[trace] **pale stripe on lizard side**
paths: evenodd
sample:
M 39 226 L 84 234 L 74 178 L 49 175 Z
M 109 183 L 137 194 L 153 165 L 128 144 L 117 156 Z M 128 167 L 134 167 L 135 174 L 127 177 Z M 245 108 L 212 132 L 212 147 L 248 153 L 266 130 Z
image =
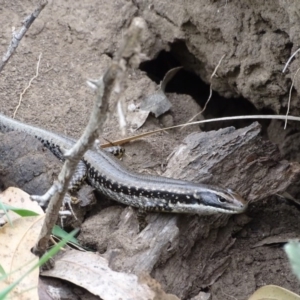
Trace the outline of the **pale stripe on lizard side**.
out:
M 130 171 L 123 166 L 116 158 L 102 150 L 97 151 L 93 150 L 88 150 L 82 159 L 87 167 L 87 182 L 96 189 L 112 199 L 122 203 L 149 211 L 201 214 L 228 213 L 233 214 L 243 212 L 247 207 L 247 202 L 238 194 L 229 189 L 204 184 L 200 184 L 159 176 L 144 175 Z M 37 138 L 59 158 L 63 159 L 60 149 L 69 149 L 74 143 L 74 139 L 17 121 L 0 114 L 0 132 L 6 132 L 15 130 L 28 134 Z

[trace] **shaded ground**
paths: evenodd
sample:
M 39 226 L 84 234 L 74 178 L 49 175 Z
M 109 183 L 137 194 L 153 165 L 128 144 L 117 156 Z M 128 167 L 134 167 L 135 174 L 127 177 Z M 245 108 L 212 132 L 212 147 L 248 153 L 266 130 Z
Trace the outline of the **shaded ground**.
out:
M 126 1 L 86 1 L 51 1 L 34 24 L 9 63 L 0 75 L 0 94 L 1 112 L 9 116 L 13 114 L 21 93 L 35 73 L 38 57 L 42 53 L 38 77 L 24 96 L 16 118 L 23 121 L 72 136 L 77 138 L 87 121 L 94 96 L 85 84 L 86 78 L 97 78 L 108 63 L 116 48 L 131 17 L 137 14 L 144 16 L 150 28 L 144 42 L 145 53 L 152 58 L 164 49 L 169 49 L 168 43 L 174 43 L 170 46 L 173 58 L 188 69 L 201 76 L 202 80 L 210 82 L 209 77 L 223 54 L 226 58 L 212 87 L 224 97 L 245 97 L 258 109 L 271 109 L 275 112 L 282 112 L 286 108 L 290 74 L 286 78 L 279 73 L 291 52 L 293 43 L 299 45 L 297 28 L 298 20 L 293 11 L 292 5 L 285 9 L 283 1 L 270 1 L 262 7 L 260 0 L 247 5 L 237 1 L 209 4 L 189 2 L 184 9 L 183 1 L 173 1 L 172 5 L 156 0 L 150 6 L 143 1 L 130 2 Z M 264 245 L 253 248 L 258 242 L 268 237 L 276 237 L 275 241 L 288 237 L 299 237 L 298 207 L 285 200 L 273 197 L 253 204 L 245 215 L 232 218 L 233 240 L 230 247 L 214 255 L 228 259 L 225 268 L 218 279 L 210 286 L 208 277 L 205 283 L 198 280 L 197 273 L 203 275 L 204 270 L 196 264 L 190 277 L 182 278 L 184 287 L 179 287 L 174 284 L 167 285 L 166 275 L 161 271 L 168 260 L 162 262 L 150 274 L 159 280 L 167 291 L 186 299 L 196 296 L 201 289 L 210 290 L 214 299 L 244 299 L 261 286 L 267 284 L 277 284 L 299 293 L 299 284 L 291 273 L 281 245 Z M 134 170 L 158 174 L 163 173 L 167 157 L 188 133 L 201 130 L 197 127 L 190 127 L 182 131 L 178 130 L 159 134 L 129 145 L 126 149 L 125 163 Z M 2 1 L 0 12 L 0 53 L 4 53 L 11 38 L 12 26 L 19 27 L 21 21 L 37 5 L 29 1 Z M 140 132 L 186 122 L 200 109 L 190 95 L 182 95 L 173 93 L 168 95 L 173 105 L 172 111 L 158 120 L 150 118 Z M 156 89 L 156 84 L 140 71 L 132 71 L 125 96 L 126 104 L 136 103 Z M 294 149 L 298 149 L 297 139 L 299 135 L 296 126 L 284 134 L 281 127 L 275 121 L 268 129 L 269 134 L 279 145 L 285 158 L 294 160 L 299 157 Z M 200 251 L 213 252 L 211 248 L 206 248 L 200 234 L 196 244 L 191 247 L 192 254 L 188 253 L 184 260 L 194 260 Z M 109 140 L 119 139 L 120 135 L 115 116 L 107 126 L 104 135 Z M 197 222 L 194 216 L 181 216 L 176 224 L 187 231 Z M 292 103 L 292 113 L 296 114 L 300 108 L 296 96 Z M 178 276 L 181 270 L 174 270 L 174 277 Z M 290 70 L 297 69 L 295 63 Z M 199 27 L 204 28 L 199 35 Z M 208 89 L 204 86 L 203 95 Z M 210 239 L 218 238 L 211 234 Z M 219 102 L 214 102 L 217 109 Z M 215 233 L 222 235 L 222 230 Z

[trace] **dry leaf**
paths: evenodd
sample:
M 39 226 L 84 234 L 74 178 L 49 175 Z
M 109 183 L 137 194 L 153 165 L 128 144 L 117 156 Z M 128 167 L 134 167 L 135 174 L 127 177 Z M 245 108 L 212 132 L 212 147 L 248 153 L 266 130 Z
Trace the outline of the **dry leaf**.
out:
M 288 290 L 278 286 L 272 285 L 268 285 L 263 287 L 262 287 L 255 292 L 248 300 L 300 300 L 300 296 Z
M 0 230 L 0 263 L 7 274 L 13 271 L 18 270 L 12 274 L 4 281 L 0 281 L 0 290 L 4 288 L 19 278 L 32 266 L 37 262 L 38 258 L 34 255 L 30 251 L 37 241 L 41 228 L 44 217 L 43 211 L 36 202 L 33 202 L 28 194 L 17 188 L 9 188 L 0 194 L 0 198 L 3 203 L 13 206 L 34 211 L 41 215 L 34 217 L 22 217 L 10 211 L 8 213 L 12 222 L 12 226 L 7 222 Z M 38 299 L 37 287 L 38 285 L 39 270 L 38 268 L 21 281 L 21 282 L 13 291 L 10 295 L 20 300 L 27 299 Z M 28 289 L 32 290 L 19 294 L 20 292 Z
M 60 278 L 66 280 L 84 288 L 93 294 L 98 296 L 102 299 L 107 300 L 113 300 L 117 299 L 128 300 L 149 300 L 154 299 L 154 294 L 147 285 L 139 283 L 136 275 L 117 272 L 110 269 L 106 260 L 97 253 L 85 252 L 85 253 L 73 249 L 62 254 L 60 258 L 56 260 L 55 268 L 51 270 L 45 271 L 40 275 Z
M 297 240 L 297 235 L 294 233 L 285 233 L 284 235 L 272 236 L 265 238 L 252 246 L 250 247 L 252 248 L 261 247 L 263 246 L 278 245 L 284 244 L 290 241 L 291 240 Z
M 142 111 L 151 112 L 155 115 L 156 118 L 168 111 L 171 107 L 171 103 L 165 94 L 162 90 L 158 90 L 157 92 L 153 94 L 148 96 L 144 99 L 143 100 L 140 105 L 140 108 Z
M 171 103 L 165 94 L 165 90 L 166 86 L 171 79 L 176 75 L 178 71 L 182 69 L 182 67 L 177 67 L 172 69 L 167 72 L 159 86 L 159 88 L 157 92 L 148 96 L 144 99 L 143 100 L 140 105 L 140 109 L 148 112 L 152 112 L 155 116 L 156 118 L 166 112 L 170 109 L 172 105 Z
M 135 109 L 131 110 L 128 109 L 126 115 L 126 120 L 131 132 L 135 131 L 141 127 L 145 122 L 147 119 L 150 112 L 141 110 L 139 108 L 135 107 Z M 111 144 L 110 145 L 111 147 Z

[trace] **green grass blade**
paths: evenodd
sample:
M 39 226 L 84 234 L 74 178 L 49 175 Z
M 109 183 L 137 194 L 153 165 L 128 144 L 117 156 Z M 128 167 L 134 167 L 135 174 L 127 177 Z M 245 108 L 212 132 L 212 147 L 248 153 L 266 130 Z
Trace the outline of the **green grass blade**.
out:
M 6 207 L 6 206 L 0 199 L 0 210 L 3 210 L 8 220 L 9 224 L 13 227 L 12 221 L 11 220 L 8 214 Z
M 14 212 L 22 217 L 36 216 L 40 215 L 39 214 L 33 211 L 25 209 L 15 207 L 2 203 L 1 208 L 5 211 L 10 210 Z
M 52 233 L 53 235 L 59 237 L 57 238 L 63 239 L 67 237 L 68 235 L 68 233 L 62 229 L 62 228 L 57 225 L 56 224 L 53 228 Z M 80 245 L 77 239 L 73 237 L 74 238 L 72 238 L 67 242 L 70 242 L 77 245 Z
M 6 273 L 3 267 L 2 266 L 1 264 L 0 267 L 0 271 L 1 277 L 4 276 L 6 276 Z

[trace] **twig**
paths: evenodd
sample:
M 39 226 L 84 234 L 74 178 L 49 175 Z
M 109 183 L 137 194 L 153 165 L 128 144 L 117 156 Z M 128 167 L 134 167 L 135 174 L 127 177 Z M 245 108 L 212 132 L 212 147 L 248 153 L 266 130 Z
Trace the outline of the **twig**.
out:
M 124 112 L 123 110 L 121 101 L 118 101 L 117 106 L 117 110 L 119 122 L 119 126 L 121 130 L 122 135 L 125 135 L 126 120 L 125 117 Z
M 221 292 L 226 296 L 232 299 L 237 300 L 237 298 L 224 292 L 222 288 L 221 287 Z
M 26 17 L 24 21 L 23 20 L 23 25 L 19 32 L 13 32 L 13 36 L 10 44 L 7 51 L 4 56 L 3 55 L 2 61 L 0 64 L 0 73 L 4 67 L 7 63 L 10 58 L 13 54 L 18 46 L 21 40 L 34 21 L 38 16 L 45 6 L 47 5 L 48 1 L 46 0 L 41 0 L 38 6 L 34 11 L 33 13 Z
M 57 221 L 59 210 L 63 202 L 64 196 L 68 189 L 69 183 L 79 161 L 86 151 L 93 146 L 97 137 L 102 130 L 103 125 L 107 117 L 109 100 L 114 87 L 118 87 L 119 97 L 122 90 L 122 84 L 121 80 L 124 78 L 128 65 L 134 62 L 138 64 L 138 52 L 141 33 L 145 26 L 144 20 L 140 18 L 134 18 L 124 40 L 124 44 L 117 53 L 109 68 L 99 80 L 93 81 L 88 81 L 88 84 L 96 90 L 96 100 L 87 126 L 82 136 L 70 150 L 65 151 L 64 155 L 66 159 L 57 180 L 50 189 L 50 191 L 56 191 L 50 195 L 51 199 L 47 211 L 42 229 L 38 241 L 33 250 L 34 254 L 41 256 L 46 252 L 51 232 L 53 227 Z M 53 266 L 53 260 L 51 265 L 49 264 L 45 267 L 49 268 Z
M 293 58 L 300 50 L 300 48 L 296 50 L 288 60 L 284 67 L 283 71 L 281 72 L 284 73 L 285 72 L 289 64 Z
M 214 77 L 217 71 L 217 70 L 219 67 L 222 61 L 226 55 L 224 54 L 219 61 L 217 65 L 214 70 L 214 71 L 211 76 L 211 79 Z
M 157 133 L 168 130 L 183 127 L 185 126 L 196 125 L 204 123 L 216 122 L 225 121 L 237 120 L 252 119 L 272 119 L 283 120 L 287 119 L 292 121 L 296 121 L 300 122 L 300 117 L 293 116 L 279 115 L 246 115 L 242 116 L 235 116 L 218 118 L 202 120 L 173 126 L 160 129 L 149 132 L 144 133 L 126 138 L 110 142 L 109 144 L 102 144 L 101 147 L 105 148 L 110 146 L 112 142 L 115 145 L 121 145 L 131 141 Z
M 197 116 L 201 114 L 205 111 L 210 100 L 212 95 L 212 83 L 211 81 L 210 87 L 210 91 L 209 96 L 205 104 L 203 109 L 198 113 L 191 118 L 187 123 L 189 123 L 193 121 Z M 215 75 L 221 63 L 225 56 L 225 54 L 224 54 L 219 61 L 212 74 L 210 78 L 212 79 Z
M 38 77 L 39 73 L 39 67 L 42 55 L 42 53 L 40 53 L 38 60 L 38 61 L 36 69 L 36 73 L 30 80 L 27 86 L 22 92 L 20 95 L 18 104 L 13 114 L 13 118 L 15 118 L 17 112 L 21 104 L 23 95 L 24 95 L 31 85 L 32 81 L 36 78 Z
M 300 68 L 298 68 L 293 77 L 292 83 L 290 88 L 288 102 L 287 112 L 286 113 L 286 117 L 288 116 L 290 108 L 290 104 L 292 91 L 294 84 L 294 83 L 296 76 L 298 73 L 300 69 Z M 284 129 L 286 129 L 287 123 L 287 117 L 285 121 Z

